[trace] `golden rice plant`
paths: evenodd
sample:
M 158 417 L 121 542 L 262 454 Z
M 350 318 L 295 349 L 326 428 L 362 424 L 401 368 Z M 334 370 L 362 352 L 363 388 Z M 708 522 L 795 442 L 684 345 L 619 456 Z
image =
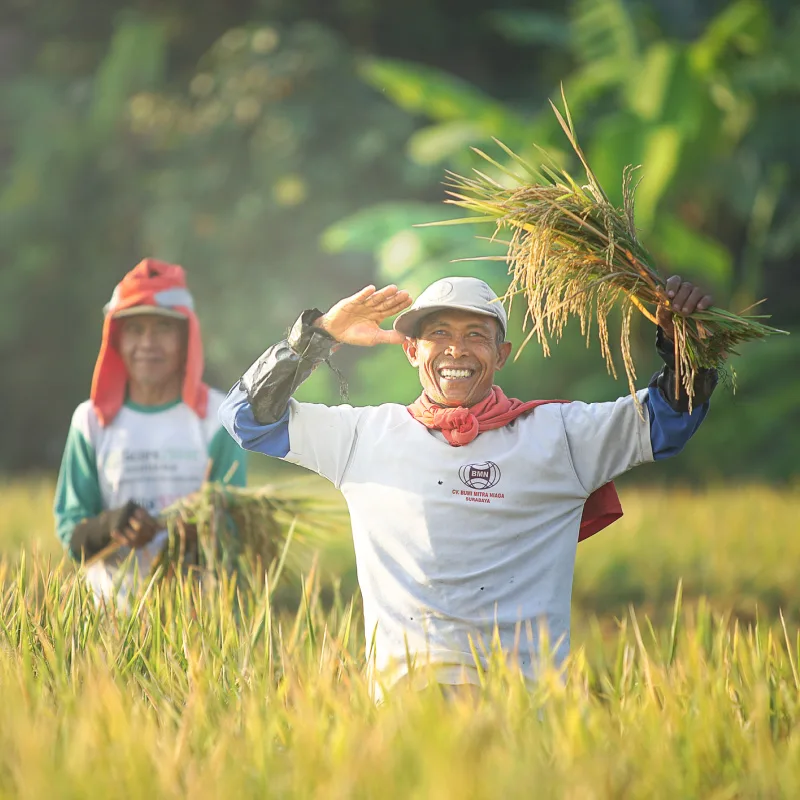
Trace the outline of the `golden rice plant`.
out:
M 563 90 L 564 115 L 551 103 L 558 120 L 586 174 L 586 182 L 578 182 L 540 147 L 545 162 L 537 169 L 497 139 L 493 140 L 525 175 L 520 176 L 475 147 L 474 151 L 514 183 L 509 187 L 477 169 L 473 178 L 448 172 L 448 202 L 479 215 L 429 224 L 495 223 L 494 241 L 501 230 L 510 230 L 507 254 L 492 259 L 508 261 L 511 280 L 504 301 L 522 293 L 527 301 L 525 327 L 530 326 L 523 348 L 535 334 L 547 356 L 550 352 L 548 338 L 559 339 L 570 316 L 577 316 L 588 345 L 594 320 L 607 369 L 617 378 L 609 336 L 608 317 L 614 307 L 621 307 L 622 321 L 619 348 L 631 391 L 635 395 L 635 370 L 630 347 L 631 317 L 635 309 L 656 324 L 655 308 L 669 304 L 664 278 L 654 269 L 652 259 L 638 237 L 634 221 L 635 167 L 627 166 L 622 175 L 623 208 L 614 207 L 591 169 L 579 145 Z M 691 399 L 695 377 L 701 368 L 719 368 L 739 343 L 784 332 L 763 323 L 764 315 L 738 315 L 715 306 L 687 317 L 674 316 L 674 344 L 677 388 L 682 384 Z
M 546 797 L 667 800 L 685 797 L 753 799 L 800 797 L 800 685 L 797 624 L 778 615 L 746 623 L 713 612 L 705 601 L 684 604 L 680 587 L 664 624 L 653 624 L 638 610 L 596 623 L 581 635 L 563 669 L 555 669 L 542 636 L 537 683 L 529 685 L 495 646 L 488 650 L 480 688 L 468 693 L 398 683 L 378 709 L 372 704 L 364 654 L 371 637 L 365 633 L 357 597 L 324 599 L 318 579 L 309 578 L 297 609 L 279 608 L 266 585 L 244 593 L 224 576 L 212 592 L 184 579 L 152 584 L 132 608 L 110 616 L 72 571 L 29 556 L 14 564 L 0 557 L 0 689 L 4 709 L 0 729 L 0 796 L 5 798 L 150 797 L 211 800 L 221 797 L 350 798 L 509 798 Z

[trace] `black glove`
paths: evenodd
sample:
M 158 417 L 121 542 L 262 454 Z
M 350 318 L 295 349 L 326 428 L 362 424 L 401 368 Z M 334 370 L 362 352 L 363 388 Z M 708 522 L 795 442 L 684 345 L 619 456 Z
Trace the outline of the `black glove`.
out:
M 121 507 L 105 511 L 94 517 L 85 519 L 76 525 L 73 530 L 70 542 L 70 550 L 73 557 L 77 560 L 83 558 L 88 560 L 102 550 L 111 542 L 113 531 L 122 531 L 127 525 L 136 511 L 142 507 L 132 500 Z
M 656 349 L 659 355 L 665 364 L 661 371 L 652 377 L 649 387 L 657 387 L 662 395 L 673 410 L 687 414 L 689 410 L 689 396 L 681 383 L 677 396 L 675 382 L 675 360 L 673 343 L 659 326 L 657 330 Z M 699 369 L 697 373 L 694 384 L 692 407 L 697 408 L 709 400 L 718 382 L 718 374 L 716 369 Z

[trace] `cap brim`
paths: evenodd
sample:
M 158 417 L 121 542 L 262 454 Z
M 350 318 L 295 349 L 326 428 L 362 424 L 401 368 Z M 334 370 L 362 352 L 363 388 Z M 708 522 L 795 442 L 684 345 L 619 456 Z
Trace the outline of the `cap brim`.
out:
M 187 319 L 187 315 L 179 311 L 158 306 L 144 305 L 135 306 L 112 313 L 112 318 L 116 319 L 144 315 L 154 315 L 177 319 Z
M 444 304 L 440 305 L 434 305 L 416 309 L 410 309 L 401 313 L 394 321 L 393 329 L 412 339 L 416 334 L 417 327 L 424 318 L 439 311 L 448 311 L 459 310 L 495 319 L 500 325 L 505 336 L 505 327 L 499 316 L 487 311 L 466 305 Z

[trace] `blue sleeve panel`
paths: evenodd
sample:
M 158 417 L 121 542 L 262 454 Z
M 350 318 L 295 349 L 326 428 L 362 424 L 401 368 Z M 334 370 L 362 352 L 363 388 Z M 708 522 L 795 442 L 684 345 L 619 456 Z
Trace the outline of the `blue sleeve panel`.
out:
M 221 423 L 236 442 L 244 449 L 277 458 L 284 458 L 290 451 L 289 432 L 289 406 L 277 422 L 265 425 L 258 422 L 254 417 L 252 409 L 246 394 L 237 382 L 231 389 L 220 407 L 218 415 Z
M 651 386 L 648 391 L 648 397 L 645 401 L 649 411 L 650 429 L 650 436 L 654 459 L 661 460 L 678 454 L 697 430 L 708 412 L 709 406 L 708 402 L 694 408 L 691 413 L 675 411 L 667 402 L 657 387 Z

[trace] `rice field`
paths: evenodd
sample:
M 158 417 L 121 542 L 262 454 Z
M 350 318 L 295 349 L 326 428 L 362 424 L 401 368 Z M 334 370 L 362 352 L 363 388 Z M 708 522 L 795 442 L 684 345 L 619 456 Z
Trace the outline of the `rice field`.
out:
M 379 708 L 372 703 L 363 673 L 364 638 L 347 533 L 298 573 L 284 570 L 279 583 L 222 580 L 211 592 L 177 579 L 153 584 L 130 613 L 100 613 L 69 565 L 61 563 L 50 520 L 51 481 L 6 482 L 0 492 L 0 797 L 151 797 L 490 798 L 498 797 L 639 798 L 752 798 L 800 796 L 800 699 L 797 570 L 800 557 L 800 488 L 722 487 L 701 492 L 622 489 L 625 519 L 580 547 L 574 589 L 573 656 L 562 675 L 550 670 L 532 691 L 501 667 L 489 671 L 477 698 L 396 689 Z

